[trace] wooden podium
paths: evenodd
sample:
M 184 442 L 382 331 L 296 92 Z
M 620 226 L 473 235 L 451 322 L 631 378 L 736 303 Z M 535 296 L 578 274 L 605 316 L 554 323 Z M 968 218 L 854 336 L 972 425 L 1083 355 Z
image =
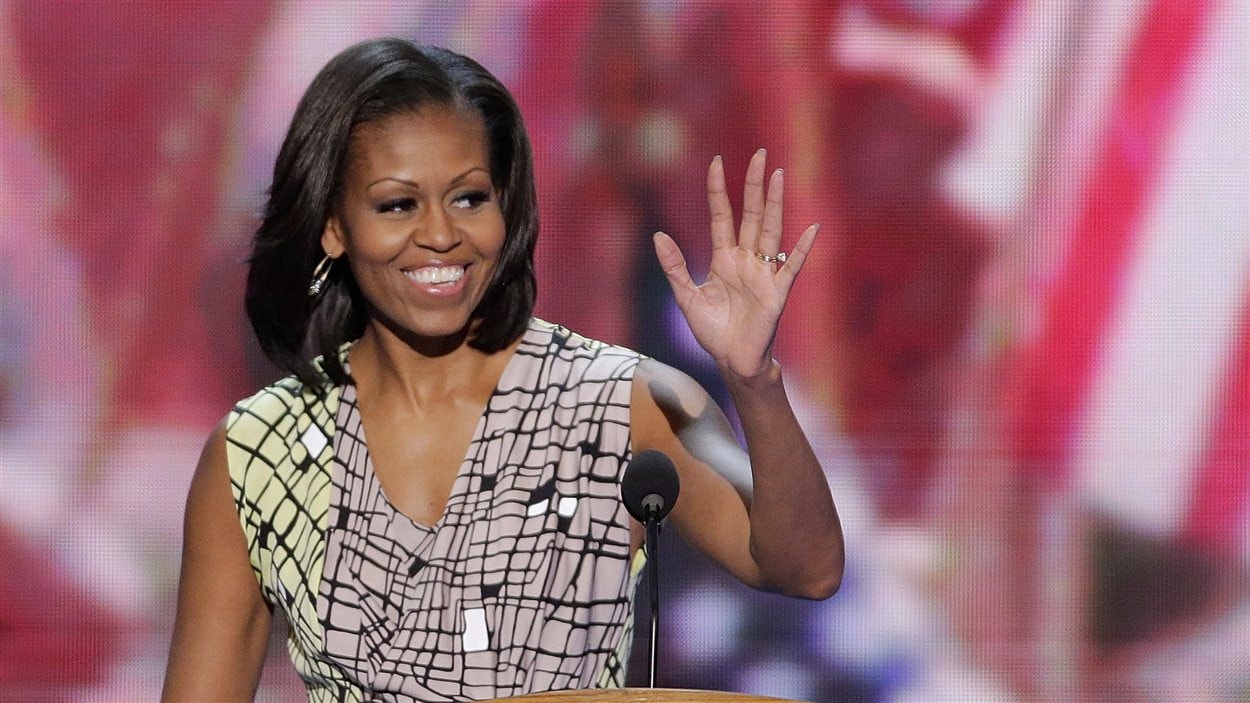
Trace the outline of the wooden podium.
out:
M 615 689 L 589 689 L 531 694 L 517 697 L 496 699 L 486 703 L 502 703 L 514 701 L 518 703 L 765 703 L 770 702 L 795 703 L 781 699 L 727 692 L 714 691 L 658 688 L 619 688 Z

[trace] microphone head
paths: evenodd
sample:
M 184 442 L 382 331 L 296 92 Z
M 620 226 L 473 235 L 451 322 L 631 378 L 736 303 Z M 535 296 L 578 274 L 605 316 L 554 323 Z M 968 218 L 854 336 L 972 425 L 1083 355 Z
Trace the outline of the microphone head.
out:
M 650 508 L 656 521 L 664 519 L 671 510 L 679 494 L 679 479 L 675 466 L 670 458 L 661 452 L 654 450 L 647 450 L 634 455 L 624 472 L 621 483 L 621 491 L 622 499 L 630 515 L 640 522 L 645 522 Z

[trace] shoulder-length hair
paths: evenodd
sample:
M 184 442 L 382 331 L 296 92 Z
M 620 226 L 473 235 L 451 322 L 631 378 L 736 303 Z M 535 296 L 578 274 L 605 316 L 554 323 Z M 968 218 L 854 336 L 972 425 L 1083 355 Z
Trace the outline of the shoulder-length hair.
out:
M 246 311 L 265 355 L 282 370 L 317 388 L 325 382 L 310 357 L 322 355 L 321 369 L 335 385 L 352 382 L 338 355 L 341 345 L 362 335 L 368 318 L 366 304 L 347 265 L 335 264 L 319 298 L 307 294 L 314 269 L 324 255 L 320 238 L 342 191 L 350 137 L 357 127 L 430 106 L 470 110 L 480 116 L 486 128 L 492 181 L 500 202 L 506 233 L 501 259 L 486 294 L 473 313 L 477 323 L 468 342 L 475 349 L 491 352 L 503 349 L 524 332 L 537 295 L 532 256 L 539 224 L 529 140 L 516 102 L 506 88 L 476 61 L 448 50 L 417 45 L 402 39 L 387 38 L 360 42 L 337 55 L 318 74 L 299 103 L 278 156 L 263 220 L 254 236 L 246 288 Z

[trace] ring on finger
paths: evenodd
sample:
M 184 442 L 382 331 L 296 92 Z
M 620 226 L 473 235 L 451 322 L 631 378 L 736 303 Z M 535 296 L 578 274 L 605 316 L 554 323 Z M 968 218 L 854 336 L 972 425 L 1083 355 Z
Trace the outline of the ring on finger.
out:
M 787 259 L 787 256 L 785 252 L 780 252 L 775 255 L 768 255 L 757 251 L 756 255 L 758 259 L 765 263 L 785 263 Z

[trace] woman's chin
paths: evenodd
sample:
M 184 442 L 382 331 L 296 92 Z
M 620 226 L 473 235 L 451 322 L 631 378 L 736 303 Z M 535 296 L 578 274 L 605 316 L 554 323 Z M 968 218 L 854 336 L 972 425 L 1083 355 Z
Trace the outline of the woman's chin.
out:
M 417 349 L 426 350 L 439 350 L 443 353 L 452 351 L 465 343 L 473 326 L 471 319 L 462 315 L 427 314 L 418 319 L 399 321 L 375 318 L 383 329 L 378 331 L 397 338 Z

